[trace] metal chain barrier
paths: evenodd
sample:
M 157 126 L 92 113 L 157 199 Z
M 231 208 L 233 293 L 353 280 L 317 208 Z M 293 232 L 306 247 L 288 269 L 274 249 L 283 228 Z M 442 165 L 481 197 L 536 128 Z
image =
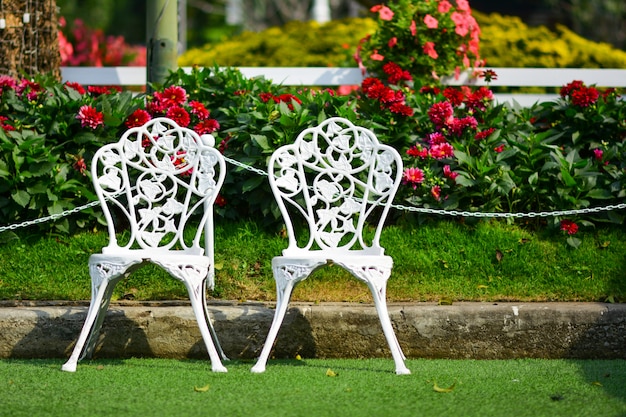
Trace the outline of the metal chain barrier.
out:
M 544 212 L 510 213 L 491 213 L 436 209 L 410 206 L 400 205 L 391 205 L 397 210 L 455 217 L 497 218 L 519 218 L 554 217 L 582 215 L 607 211 L 613 211 L 626 209 L 626 202 L 621 204 L 611 205 L 600 207 Z M 100 201 L 93 201 L 85 205 L 45 217 L 24 222 L 0 227 L 0 233 L 50 221 L 54 221 L 92 207 L 100 205 Z M 262 176 L 268 176 L 267 172 L 227 157 L 224 157 L 226 161 L 233 165 L 255 173 Z

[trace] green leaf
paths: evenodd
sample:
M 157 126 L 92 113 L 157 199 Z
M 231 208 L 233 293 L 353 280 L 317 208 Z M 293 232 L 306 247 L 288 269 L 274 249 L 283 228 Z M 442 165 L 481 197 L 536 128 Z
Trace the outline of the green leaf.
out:
M 12 199 L 18 204 L 23 207 L 27 206 L 31 198 L 27 191 L 21 190 L 19 190 L 11 194 Z
M 574 248 L 578 248 L 581 244 L 582 243 L 581 239 L 576 238 L 572 236 L 568 236 L 567 241 L 568 245 Z
M 242 192 L 248 192 L 254 190 L 264 182 L 264 178 L 260 176 L 257 176 L 249 178 L 243 183 L 242 188 Z
M 562 167 L 561 168 L 561 173 L 562 179 L 564 183 L 567 187 L 574 187 L 576 186 L 576 182 L 574 178 L 571 175 L 566 168 Z
M 255 134 L 251 135 L 251 137 L 254 142 L 265 151 L 271 151 L 272 149 L 269 144 L 268 141 L 267 137 L 263 135 L 254 135 Z

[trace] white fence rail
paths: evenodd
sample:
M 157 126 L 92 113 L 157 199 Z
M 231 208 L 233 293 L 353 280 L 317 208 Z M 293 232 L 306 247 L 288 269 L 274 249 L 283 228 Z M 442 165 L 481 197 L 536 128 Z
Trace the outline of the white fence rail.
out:
M 626 88 L 626 69 L 541 68 L 491 68 L 498 77 L 487 84 L 482 78 L 474 78 L 465 72 L 457 79 L 450 77 L 444 80 L 445 85 L 481 85 L 519 87 L 560 87 L 574 80 L 582 80 L 585 84 L 606 87 Z M 361 71 L 357 68 L 297 67 L 237 67 L 248 78 L 262 76 L 276 83 L 286 85 L 331 86 L 360 84 L 363 78 Z M 71 81 L 86 85 L 108 85 L 137 86 L 146 84 L 147 76 L 146 67 L 61 67 L 63 81 Z M 557 94 L 521 94 L 496 94 L 496 100 L 500 102 L 510 102 L 515 101 L 524 106 L 530 105 L 538 101 L 554 100 Z M 191 67 L 183 67 L 184 71 L 191 72 Z

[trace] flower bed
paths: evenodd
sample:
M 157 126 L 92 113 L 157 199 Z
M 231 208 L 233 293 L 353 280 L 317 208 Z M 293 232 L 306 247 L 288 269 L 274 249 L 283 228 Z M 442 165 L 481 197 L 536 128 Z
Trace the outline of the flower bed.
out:
M 435 78 L 465 66 L 469 58 L 457 53 L 457 61 L 416 73 L 402 66 L 401 35 L 392 27 L 396 41 L 389 50 L 375 49 L 385 59 L 376 60 L 373 72 L 358 89 L 341 96 L 336 90 L 280 86 L 261 78 L 248 79 L 235 69 L 196 68 L 189 73 L 180 70 L 172 74 L 161 89 L 148 97 L 109 87 L 86 87 L 72 83 L 61 84 L 46 76 L 31 81 L 0 77 L 1 100 L 0 123 L 0 224 L 10 224 L 58 213 L 96 199 L 91 190 L 88 165 L 95 150 L 104 143 L 116 141 L 125 129 L 155 116 L 167 116 L 202 133 L 212 133 L 218 138 L 220 150 L 229 158 L 265 171 L 267 158 L 274 149 L 293 140 L 301 130 L 334 115 L 344 117 L 375 132 L 382 141 L 396 147 L 404 156 L 404 184 L 396 202 L 423 207 L 474 212 L 529 212 L 580 209 L 624 201 L 624 141 L 626 137 L 626 103 L 619 99 L 621 92 L 613 89 L 601 90 L 576 80 L 562 87 L 559 100 L 520 109 L 493 103 L 493 92 L 487 87 L 441 86 Z M 451 17 L 457 10 L 443 2 L 427 4 L 437 10 L 373 8 L 383 20 L 382 31 L 396 19 L 403 19 L 400 27 L 422 45 L 431 42 L 437 56 L 423 49 L 416 50 L 421 63 L 435 61 L 445 54 L 432 37 L 417 38 L 418 33 L 440 30 L 451 24 L 470 26 L 457 34 L 460 40 L 446 41 L 457 51 L 469 51 L 478 59 L 478 49 L 469 46 L 473 39 L 473 24 L 464 2 L 456 2 L 464 18 Z M 217 213 L 224 218 L 257 218 L 274 225 L 280 218 L 264 176 L 231 164 Z M 538 224 L 562 228 L 574 247 L 579 243 L 574 236 L 579 227 L 590 227 L 599 222 L 623 223 L 622 213 L 606 212 L 579 218 L 541 218 Z M 39 228 L 67 233 L 94 225 L 99 210 L 90 209 Z M 477 72 L 487 81 L 498 76 L 487 69 Z M 362 53 L 374 44 L 363 44 Z

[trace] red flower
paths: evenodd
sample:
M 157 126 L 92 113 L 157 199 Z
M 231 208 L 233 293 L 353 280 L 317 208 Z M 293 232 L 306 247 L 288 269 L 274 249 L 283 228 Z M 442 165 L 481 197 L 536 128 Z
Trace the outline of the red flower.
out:
M 86 162 L 85 164 L 84 158 L 80 157 L 76 157 L 76 160 L 74 164 L 73 163 L 73 168 L 80 172 L 84 176 L 87 169 Z
M 172 107 L 166 112 L 166 117 L 167 117 L 175 121 L 179 126 L 183 127 L 187 127 L 190 122 L 190 118 L 189 114 L 186 110 L 181 107 Z
M 493 92 L 489 89 L 483 86 L 482 86 L 474 92 L 468 95 L 466 102 L 467 106 L 471 109 L 484 111 L 489 103 L 494 99 Z
M 454 113 L 451 103 L 447 102 L 440 102 L 434 103 L 428 111 L 428 115 L 430 119 L 435 125 L 436 127 L 440 128 L 452 122 Z
M 571 96 L 571 101 L 573 105 L 578 106 L 583 108 L 588 107 L 592 105 L 598 101 L 599 93 L 597 89 L 593 87 L 580 87 L 582 88 L 572 91 Z
M 2 116 L 0 116 L 0 129 L 4 130 L 5 131 L 14 131 L 15 129 L 13 126 L 8 124 L 4 123 L 5 121 L 9 120 L 8 117 Z
M 393 62 L 388 62 L 383 66 L 383 70 L 388 76 L 388 82 L 391 84 L 397 84 L 401 81 L 412 81 L 412 77 L 408 71 L 402 69 L 400 66 Z
M 146 111 L 142 109 L 137 109 L 129 116 L 125 122 L 125 125 L 129 128 L 138 127 L 143 125 L 151 119 L 150 114 Z
M 563 231 L 567 232 L 568 235 L 572 235 L 577 233 L 578 229 L 578 225 L 572 221 L 570 220 L 565 219 L 560 221 L 560 229 Z
M 420 147 L 418 147 L 414 145 L 406 151 L 407 155 L 415 157 L 419 157 L 423 159 L 427 157 L 428 155 L 428 149 Z
M 193 130 L 200 135 L 207 134 L 209 134 L 217 130 L 220 126 L 217 120 L 213 119 L 207 119 L 200 122 L 194 126 Z
M 413 115 L 415 113 L 414 112 L 413 108 L 402 103 L 399 103 L 395 102 L 397 103 L 393 103 L 389 106 L 389 110 L 393 113 L 394 113 L 409 117 Z
M 424 180 L 424 172 L 418 168 L 413 167 L 411 168 L 406 168 L 403 173 L 403 184 L 408 184 L 412 185 L 413 189 L 417 189 L 417 184 L 421 184 Z
M 122 90 L 120 86 L 87 86 L 87 91 L 93 96 L 107 95 L 110 94 L 114 92 L 121 92 Z
M 474 129 L 477 127 L 477 120 L 472 116 L 468 116 L 460 119 L 453 119 L 451 124 L 449 126 L 452 133 L 457 136 L 461 136 L 461 135 L 467 128 Z
M 389 48 L 393 48 L 397 43 L 397 37 L 391 37 L 388 42 L 388 46 Z
M 603 150 L 597 148 L 593 150 L 594 154 L 596 160 L 601 161 L 603 156 Z
M 494 148 L 494 150 L 496 153 L 500 153 L 504 151 L 505 145 L 503 144 L 500 145 Z
M 222 208 L 226 206 L 227 202 L 225 198 L 219 194 L 218 194 L 215 201 L 215 204 Z
M 165 89 L 162 93 L 155 93 L 155 96 L 159 95 L 159 99 L 168 107 L 173 106 L 179 106 L 185 103 L 187 99 L 187 94 L 184 88 L 177 86 L 170 86 Z
M 78 93 L 82 95 L 86 93 L 86 91 L 81 84 L 80 84 L 76 82 L 69 82 L 69 81 L 65 83 L 66 88 L 71 88 L 78 92 Z
M 190 100 L 189 105 L 191 109 L 190 112 L 198 117 L 199 120 L 203 120 L 207 119 L 210 115 L 210 113 L 208 109 L 200 102 L 196 101 L 191 101 Z
M 274 99 L 274 98 L 273 94 L 269 93 L 261 93 L 260 92 L 259 97 L 264 103 L 267 103 L 269 101 Z
M 490 136 L 495 130 L 496 129 L 492 127 L 483 131 L 477 132 L 475 136 L 473 137 L 477 140 L 481 140 L 486 138 Z
M 584 83 L 579 80 L 575 80 L 570 83 L 567 84 L 561 88 L 560 92 L 560 96 L 563 98 L 570 96 L 573 91 L 581 88 L 584 87 Z
M 465 97 L 464 93 L 460 90 L 456 88 L 452 87 L 448 87 L 443 90 L 443 94 L 445 98 L 449 100 L 452 105 L 457 107 L 461 105 L 462 104 Z
M 80 107 L 80 108 L 76 118 L 81 121 L 81 127 L 90 127 L 91 129 L 95 129 L 99 126 L 104 124 L 104 117 L 103 113 L 97 111 L 94 107 L 88 105 L 84 105 Z

